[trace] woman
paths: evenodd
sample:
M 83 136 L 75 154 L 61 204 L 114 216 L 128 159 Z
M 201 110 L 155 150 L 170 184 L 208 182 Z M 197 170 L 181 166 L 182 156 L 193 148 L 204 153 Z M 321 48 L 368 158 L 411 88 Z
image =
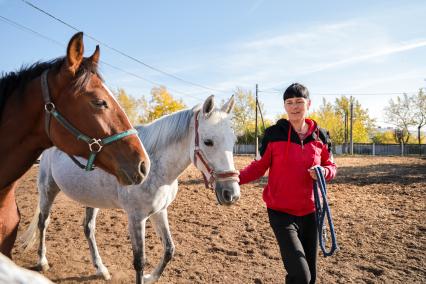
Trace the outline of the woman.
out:
M 313 193 L 313 183 L 316 178 L 314 166 L 320 166 L 327 181 L 333 179 L 336 173 L 336 166 L 331 155 L 331 143 L 327 132 L 323 129 L 319 128 L 315 121 L 305 118 L 311 103 L 307 88 L 299 83 L 294 83 L 287 88 L 283 96 L 285 110 L 288 115 L 288 120 L 284 119 L 279 120 L 276 124 L 266 129 L 260 150 L 261 159 L 254 161 L 240 172 L 240 185 L 261 178 L 269 168 L 268 182 L 263 191 L 263 199 L 266 204 L 270 223 L 280 248 L 281 256 L 287 273 L 286 278 L 286 283 L 315 283 L 318 242 L 318 236 L 315 219 L 315 209 Z

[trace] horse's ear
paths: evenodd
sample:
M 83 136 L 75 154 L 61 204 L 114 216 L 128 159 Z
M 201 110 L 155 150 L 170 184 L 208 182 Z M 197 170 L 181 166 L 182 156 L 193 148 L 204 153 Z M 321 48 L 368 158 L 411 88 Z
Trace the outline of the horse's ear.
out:
M 89 58 L 93 63 L 97 65 L 99 61 L 100 55 L 100 50 L 99 45 L 96 45 L 96 47 L 95 51 L 91 57 Z
M 222 111 L 227 113 L 229 114 L 232 110 L 235 104 L 235 102 L 234 95 L 232 95 L 230 99 L 229 98 L 228 102 L 223 105 L 221 109 Z
M 68 45 L 67 50 L 67 67 L 70 72 L 74 75 L 77 71 L 79 67 L 83 60 L 84 47 L 83 40 L 83 32 L 79 32 L 74 35 L 71 39 Z
M 203 112 L 204 116 L 208 118 L 211 114 L 214 109 L 214 104 L 215 106 L 214 99 L 214 95 L 210 95 L 205 101 L 203 105 Z

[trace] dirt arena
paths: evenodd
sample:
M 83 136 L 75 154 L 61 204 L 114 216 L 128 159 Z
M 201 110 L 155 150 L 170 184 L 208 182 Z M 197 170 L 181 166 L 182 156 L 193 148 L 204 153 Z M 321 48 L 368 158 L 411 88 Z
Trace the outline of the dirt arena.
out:
M 337 157 L 338 176 L 328 187 L 329 197 L 340 250 L 336 255 L 325 259 L 320 253 L 318 267 L 318 283 L 426 283 L 426 160 L 417 158 L 385 157 Z M 266 179 L 242 187 L 241 199 L 232 207 L 219 206 L 212 192 L 204 188 L 200 174 L 192 166 L 180 177 L 180 188 L 176 199 L 169 208 L 169 219 L 176 250 L 174 258 L 166 268 L 158 283 L 283 283 L 284 272 L 275 240 L 268 223 L 265 207 L 261 197 L 261 189 Z M 105 283 L 94 275 L 95 271 L 91 263 L 89 249 L 82 230 L 84 207 L 59 194 L 54 205 L 47 237 L 47 255 L 51 268 L 45 275 L 56 283 Z M 97 224 L 97 241 L 104 263 L 112 274 L 111 283 L 134 283 L 131 246 L 127 231 L 127 216 L 122 210 L 104 210 L 99 213 Z M 34 166 L 23 178 L 17 191 L 17 201 L 22 217 L 20 232 L 30 223 L 37 201 L 36 182 L 37 166 Z M 145 273 L 149 273 L 162 256 L 162 244 L 148 221 L 146 244 L 148 263 Z M 35 247 L 25 253 L 16 247 L 13 258 L 17 264 L 28 268 L 34 266 L 37 260 Z M 236 157 L 236 164 L 239 169 L 248 163 L 253 157 Z

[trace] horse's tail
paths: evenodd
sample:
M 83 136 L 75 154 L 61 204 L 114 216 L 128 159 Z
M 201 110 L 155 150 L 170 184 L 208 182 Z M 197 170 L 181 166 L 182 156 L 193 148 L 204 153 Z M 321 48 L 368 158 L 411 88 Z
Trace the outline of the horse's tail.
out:
M 21 244 L 18 246 L 25 249 L 23 250 L 26 251 L 32 247 L 35 243 L 39 234 L 38 226 L 40 215 L 40 204 L 38 201 L 36 211 L 29 226 L 25 232 L 20 236 L 19 241 Z

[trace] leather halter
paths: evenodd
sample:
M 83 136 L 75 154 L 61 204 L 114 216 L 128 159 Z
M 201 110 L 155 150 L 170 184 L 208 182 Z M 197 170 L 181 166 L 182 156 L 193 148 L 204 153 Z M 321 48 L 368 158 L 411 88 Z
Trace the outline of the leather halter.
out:
M 104 146 L 130 135 L 137 134 L 137 131 L 133 128 L 123 132 L 101 139 L 92 138 L 84 134 L 77 129 L 62 116 L 57 110 L 55 105 L 52 101 L 50 96 L 47 75 L 49 70 L 47 69 L 42 73 L 41 78 L 42 93 L 44 102 L 45 114 L 45 129 L 48 137 L 51 141 L 50 128 L 50 122 L 52 116 L 66 129 L 74 136 L 75 136 L 77 140 L 81 140 L 87 143 L 89 148 L 90 153 L 88 161 L 86 166 L 82 165 L 75 157 L 69 155 L 72 160 L 81 168 L 87 170 L 85 171 L 90 171 L 94 169 L 94 162 L 97 154 L 101 151 Z
M 239 171 L 235 170 L 221 171 L 215 171 L 212 165 L 208 160 L 203 152 L 199 146 L 199 134 L 198 129 L 199 125 L 198 116 L 200 111 L 195 112 L 195 137 L 194 160 L 194 164 L 201 172 L 203 176 L 204 181 L 206 188 L 210 188 L 215 189 L 215 181 L 229 181 L 227 180 L 239 182 Z M 205 171 L 201 168 L 199 166 L 197 162 L 199 159 Z

